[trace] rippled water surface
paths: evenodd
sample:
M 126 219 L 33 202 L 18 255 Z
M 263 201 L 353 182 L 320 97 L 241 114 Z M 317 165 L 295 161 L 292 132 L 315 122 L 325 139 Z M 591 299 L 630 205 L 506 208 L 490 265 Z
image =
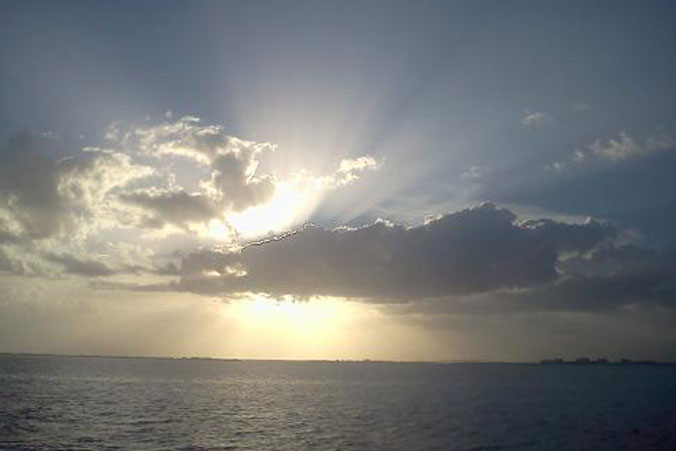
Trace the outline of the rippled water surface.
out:
M 354 449 L 391 450 L 609 449 L 676 449 L 676 366 L 605 365 L 553 366 L 519 364 L 440 364 L 229 361 L 31 356 L 0 356 L 0 449 L 160 449 L 349 450 Z

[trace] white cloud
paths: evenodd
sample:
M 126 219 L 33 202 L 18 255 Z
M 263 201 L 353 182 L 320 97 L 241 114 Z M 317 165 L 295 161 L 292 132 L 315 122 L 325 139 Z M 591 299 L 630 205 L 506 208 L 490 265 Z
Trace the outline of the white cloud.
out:
M 579 150 L 575 150 L 573 153 L 572 159 L 575 163 L 580 164 L 581 164 L 585 161 L 586 157 L 586 156 L 583 152 Z
M 604 145 L 599 139 L 589 146 L 589 148 L 595 155 L 605 158 L 611 161 L 617 161 L 625 159 L 629 157 L 645 153 L 646 149 L 640 146 L 626 133 L 621 131 L 619 139 L 609 139 Z
M 617 139 L 610 139 L 605 143 L 599 140 L 590 145 L 589 149 L 596 155 L 614 162 L 624 160 L 631 157 L 648 155 L 662 151 L 676 148 L 676 140 L 671 136 L 661 131 L 653 133 L 646 138 L 641 144 L 626 133 L 622 131 Z
M 355 158 L 350 158 L 341 160 L 337 172 L 342 173 L 349 173 L 351 172 L 377 169 L 379 165 L 373 157 L 368 155 Z
M 524 126 L 528 128 L 533 128 L 540 127 L 546 124 L 553 122 L 553 118 L 548 114 L 544 112 L 532 112 L 528 110 L 523 111 L 525 114 L 521 121 Z
M 270 143 L 249 141 L 232 136 L 226 133 L 223 127 L 213 124 L 203 124 L 199 118 L 191 116 L 185 116 L 174 122 L 165 122 L 157 125 L 139 126 L 132 130 L 132 134 L 137 140 L 137 146 L 142 152 L 155 157 L 170 155 L 181 156 L 193 159 L 203 164 L 210 164 L 217 156 L 230 155 L 236 155 L 250 164 L 254 164 L 258 154 L 275 150 L 276 146 Z
M 545 170 L 550 171 L 559 172 L 563 172 L 567 167 L 568 166 L 566 162 L 556 161 L 552 163 L 545 166 Z
M 649 156 L 664 151 L 676 149 L 676 139 L 662 130 L 654 132 L 641 141 L 632 137 L 622 130 L 617 138 L 611 138 L 606 141 L 598 140 L 587 146 L 586 150 L 575 149 L 568 158 L 545 165 L 545 170 L 550 171 L 562 172 L 575 166 L 601 164 L 605 162 L 616 163 L 634 158 Z
M 335 188 L 347 185 L 355 181 L 359 178 L 359 174 L 363 172 L 377 170 L 381 165 L 372 157 L 367 155 L 356 158 L 349 158 L 341 160 L 337 170 L 332 174 L 318 178 L 324 186 L 328 188 Z

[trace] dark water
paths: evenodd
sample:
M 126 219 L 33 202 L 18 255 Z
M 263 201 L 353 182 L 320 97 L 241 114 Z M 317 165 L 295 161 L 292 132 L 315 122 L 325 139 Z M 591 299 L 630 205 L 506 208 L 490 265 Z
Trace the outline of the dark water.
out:
M 20 356 L 0 356 L 0 449 L 129 449 L 390 450 L 608 449 L 676 449 L 676 366 L 546 366 L 536 365 L 268 362 Z

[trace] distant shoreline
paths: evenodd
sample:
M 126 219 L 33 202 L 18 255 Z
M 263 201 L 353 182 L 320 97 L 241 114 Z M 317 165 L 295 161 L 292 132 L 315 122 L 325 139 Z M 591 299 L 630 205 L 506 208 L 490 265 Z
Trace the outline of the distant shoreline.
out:
M 578 358 L 574 360 L 565 360 L 559 358 L 555 359 L 542 359 L 539 363 L 543 365 L 589 365 L 594 366 L 599 365 L 603 366 L 612 365 L 674 365 L 676 362 L 665 362 L 650 360 L 633 360 L 624 358 L 614 361 L 610 361 L 607 359 L 597 359 L 593 360 L 588 358 Z
M 603 359 L 594 360 L 582 358 L 574 360 L 552 359 L 543 359 L 539 361 L 492 361 L 459 359 L 455 360 L 389 360 L 367 359 L 297 359 L 267 358 L 207 357 L 193 356 L 187 357 L 153 356 L 114 355 L 80 354 L 36 353 L 26 352 L 0 352 L 0 357 L 6 356 L 49 357 L 121 359 L 138 359 L 184 361 L 211 361 L 234 362 L 277 362 L 300 363 L 336 363 L 395 364 L 487 364 L 520 365 L 565 366 L 620 366 L 643 365 L 662 365 L 667 366 L 676 365 L 676 362 L 671 362 L 647 360 L 635 360 L 623 359 L 616 361 L 610 361 Z

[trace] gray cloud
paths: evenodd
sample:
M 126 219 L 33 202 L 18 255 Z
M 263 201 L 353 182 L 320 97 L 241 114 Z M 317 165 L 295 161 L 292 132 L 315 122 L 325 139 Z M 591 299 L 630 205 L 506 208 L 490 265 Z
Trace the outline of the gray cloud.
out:
M 66 273 L 93 276 L 108 275 L 114 273 L 104 265 L 93 261 L 80 260 L 70 255 L 69 250 L 81 248 L 87 239 L 104 229 L 117 225 L 116 216 L 118 210 L 109 202 L 111 193 L 135 180 L 152 173 L 152 169 L 132 163 L 131 155 L 118 152 L 87 149 L 75 152 L 68 156 L 57 158 L 51 147 L 54 143 L 24 134 L 11 136 L 0 150 L 0 250 L 2 254 L 0 270 L 27 276 L 53 276 L 58 274 L 60 269 Z
M 47 254 L 46 259 L 50 261 L 61 265 L 66 273 L 91 277 L 112 275 L 115 272 L 105 264 L 99 261 L 88 259 L 81 259 L 72 255 L 64 254 L 60 255 L 56 254 Z
M 206 185 L 214 194 L 219 204 L 224 208 L 239 211 L 265 202 L 271 198 L 275 191 L 275 184 L 271 176 L 256 177 L 255 172 L 256 163 L 254 158 L 256 151 L 249 148 L 242 149 L 237 153 L 228 153 L 220 155 L 214 158 L 211 164 L 212 172 L 210 180 Z
M 16 244 L 20 242 L 20 239 L 14 234 L 8 231 L 7 230 L 7 226 L 5 221 L 0 220 L 0 244 Z
M 443 216 L 418 227 L 408 228 L 380 222 L 363 228 L 328 230 L 316 227 L 308 227 L 277 240 L 269 240 L 246 247 L 240 252 L 223 253 L 205 250 L 186 256 L 179 271 L 181 277 L 171 285 L 145 286 L 142 290 L 178 290 L 213 295 L 225 295 L 248 291 L 300 296 L 325 295 L 356 298 L 379 303 L 402 303 L 397 311 L 439 314 L 472 314 L 534 311 L 595 312 L 642 308 L 673 308 L 676 295 L 676 256 L 630 245 L 616 245 L 617 230 L 610 224 L 593 220 L 580 224 L 569 224 L 546 219 L 520 221 L 509 211 L 486 203 L 478 207 Z
M 561 306 L 569 309 L 574 307 L 602 309 L 607 308 L 618 308 L 624 306 L 634 307 L 652 305 L 672 308 L 676 306 L 676 254 L 638 248 L 632 244 L 621 246 L 602 246 L 587 255 L 580 255 L 563 262 L 562 268 L 567 276 L 558 286 L 550 287 L 550 291 L 544 297 Z
M 214 203 L 202 194 L 190 194 L 183 190 L 173 191 L 166 191 L 154 189 L 147 189 L 121 194 L 120 199 L 125 202 L 140 207 L 148 212 L 150 216 L 142 221 L 142 225 L 147 227 L 160 228 L 169 223 L 179 226 L 189 222 L 206 222 L 211 219 L 218 216 Z
M 590 252 L 585 252 L 559 262 L 560 277 L 552 281 L 523 289 L 503 289 L 485 293 L 478 293 L 465 296 L 448 296 L 424 300 L 420 302 L 390 306 L 390 314 L 422 313 L 430 315 L 485 314 L 498 314 L 528 312 L 597 312 L 647 310 L 663 311 L 676 309 L 676 255 L 639 248 L 633 245 L 615 246 L 611 243 L 606 242 Z
M 223 253 L 208 251 L 194 253 L 183 260 L 180 280 L 165 288 L 203 293 L 222 294 L 248 291 L 298 295 L 327 295 L 376 299 L 380 301 L 399 300 L 479 293 L 505 288 L 530 287 L 558 279 L 557 262 L 563 252 L 587 252 L 604 241 L 613 239 L 617 231 L 608 224 L 592 221 L 581 225 L 563 224 L 546 220 L 518 222 L 513 212 L 484 203 L 478 207 L 447 215 L 420 226 L 411 228 L 379 222 L 364 228 L 328 230 L 316 227 L 310 227 L 279 240 L 268 241 L 260 245 L 247 247 L 240 252 Z
M 623 307 L 634 308 L 649 306 L 655 307 L 659 306 L 673 308 L 676 295 L 675 273 L 668 275 L 657 273 L 638 273 L 599 276 L 586 276 L 578 275 L 566 278 L 557 283 L 546 286 L 528 293 L 509 295 L 522 306 L 529 309 L 570 311 L 575 310 L 587 310 L 596 311 L 615 310 Z
M 0 207 L 12 221 L 11 225 L 6 221 L 1 225 L 5 227 L 13 226 L 13 230 L 3 230 L 3 235 L 22 235 L 28 238 L 42 238 L 58 233 L 64 218 L 65 207 L 58 193 L 58 170 L 56 161 L 38 152 L 41 142 L 29 135 L 15 135 L 10 138 L 0 152 Z
M 13 266 L 11 261 L 5 252 L 1 247 L 0 250 L 0 271 L 5 272 L 9 272 L 13 271 Z
M 643 249 L 633 245 L 629 244 L 620 246 L 604 246 L 596 249 L 588 255 L 567 259 L 562 265 L 567 274 L 575 275 L 598 276 L 636 275 L 641 276 L 647 275 L 676 276 L 676 254 L 661 252 L 649 249 Z
M 78 233 L 85 233 L 87 228 L 96 227 L 95 217 L 104 206 L 103 201 L 107 193 L 151 172 L 149 168 L 133 164 L 129 156 L 121 153 L 107 152 L 80 152 L 74 157 L 56 159 L 47 153 L 46 143 L 28 135 L 16 135 L 11 137 L 0 151 L 0 234 L 2 241 L 13 241 L 44 239 L 56 236 L 71 237 Z
M 675 308 L 676 285 L 673 281 L 676 273 L 668 275 L 657 273 L 641 273 L 643 274 L 583 275 L 564 276 L 559 280 L 527 290 L 519 290 L 496 292 L 467 299 L 447 299 L 439 301 L 435 312 L 458 313 L 497 313 L 531 311 L 541 311 L 577 312 L 589 311 L 594 312 L 615 311 L 621 309 L 658 308 Z M 426 309 L 422 306 L 417 311 Z

